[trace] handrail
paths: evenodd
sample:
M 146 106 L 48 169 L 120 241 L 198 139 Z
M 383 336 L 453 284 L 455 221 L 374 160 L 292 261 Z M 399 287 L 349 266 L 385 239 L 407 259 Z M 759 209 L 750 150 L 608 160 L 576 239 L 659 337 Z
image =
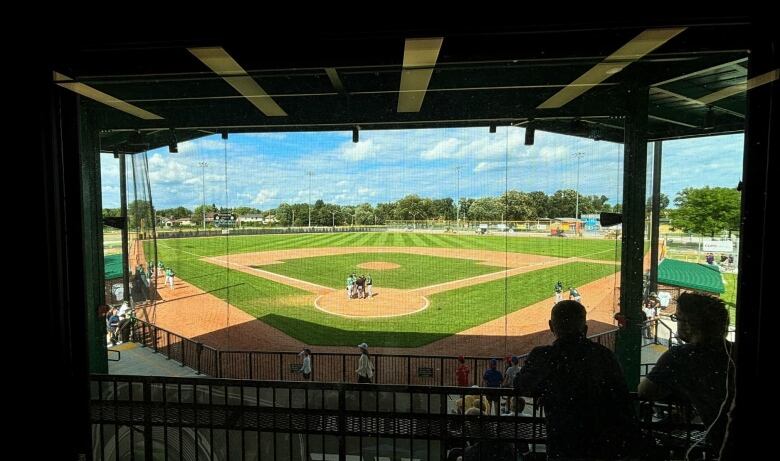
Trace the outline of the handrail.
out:
M 254 351 L 220 350 L 174 333 L 136 318 L 133 324 L 133 338 L 142 345 L 195 370 L 197 374 L 204 374 L 220 378 L 297 381 L 303 380 L 303 375 L 298 372 L 300 360 L 299 351 Z M 456 357 L 440 355 L 371 354 L 375 370 L 374 381 L 388 384 L 423 385 L 456 385 L 455 371 L 459 365 Z M 312 380 L 323 382 L 347 382 L 356 380 L 357 361 L 360 355 L 356 353 L 316 352 L 312 358 L 313 371 Z M 466 356 L 465 360 L 471 371 L 470 383 L 481 384 L 481 370 L 488 368 L 493 357 Z M 614 350 L 615 329 L 588 338 Z M 529 354 L 518 355 L 521 367 Z

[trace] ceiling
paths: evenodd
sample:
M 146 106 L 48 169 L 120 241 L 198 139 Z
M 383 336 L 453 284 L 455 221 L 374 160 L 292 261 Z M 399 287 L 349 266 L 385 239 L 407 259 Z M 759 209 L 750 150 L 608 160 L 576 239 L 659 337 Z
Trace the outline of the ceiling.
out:
M 649 92 L 647 139 L 656 140 L 737 132 L 744 130 L 747 74 L 746 24 L 675 24 L 676 31 L 645 54 L 615 53 L 639 42 L 637 38 L 657 30 L 647 26 L 577 27 L 573 25 L 500 32 L 469 32 L 440 30 L 355 32 L 351 33 L 218 38 L 137 43 L 105 43 L 83 47 L 57 64 L 61 87 L 89 89 L 155 116 L 147 120 L 88 98 L 81 99 L 93 125 L 101 131 L 101 150 L 137 151 L 169 144 L 173 136 L 179 141 L 221 132 L 246 132 L 391 129 L 463 126 L 520 125 L 542 130 L 623 142 L 623 118 L 630 113 L 627 94 L 636 90 Z M 543 108 L 552 95 L 573 89 L 572 83 L 585 81 L 587 89 L 558 107 Z M 224 62 L 232 60 L 232 69 L 212 67 L 197 55 L 205 46 L 217 52 Z M 257 87 L 271 98 L 282 114 L 268 115 L 253 103 L 261 100 Z M 418 111 L 398 111 L 406 94 L 423 98 Z M 438 53 L 414 54 L 416 44 L 435 48 L 439 42 Z M 440 40 L 431 42 L 417 39 L 432 37 Z M 413 86 L 404 87 L 406 77 Z

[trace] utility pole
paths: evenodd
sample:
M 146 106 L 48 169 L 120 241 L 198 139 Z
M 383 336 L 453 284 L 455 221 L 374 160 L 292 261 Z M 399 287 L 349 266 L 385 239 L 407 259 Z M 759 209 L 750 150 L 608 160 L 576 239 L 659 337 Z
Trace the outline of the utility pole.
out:
M 203 228 L 204 232 L 206 229 L 206 219 L 205 196 L 205 170 L 208 165 L 208 163 L 204 161 L 200 161 L 199 165 L 202 169 L 202 208 Z

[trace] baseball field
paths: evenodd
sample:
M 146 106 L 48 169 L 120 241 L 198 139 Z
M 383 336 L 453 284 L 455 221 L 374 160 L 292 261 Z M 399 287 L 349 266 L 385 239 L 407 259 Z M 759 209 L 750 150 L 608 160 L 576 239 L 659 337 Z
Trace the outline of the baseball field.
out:
M 177 273 L 174 290 L 160 283 L 156 320 L 174 331 L 218 344 L 227 334 L 230 348 L 289 350 L 297 344 L 327 347 L 351 347 L 362 342 L 385 348 L 419 348 L 441 343 L 457 335 L 470 335 L 472 342 L 485 329 L 484 340 L 495 341 L 510 333 L 512 324 L 532 305 L 541 317 L 548 315 L 556 281 L 560 280 L 566 289 L 614 279 L 620 252 L 614 241 L 601 239 L 456 235 L 402 232 L 366 232 L 356 233 L 300 234 L 161 239 L 157 243 L 158 259 Z M 373 297 L 363 299 L 348 298 L 345 279 L 352 273 L 372 276 Z M 583 304 L 589 306 L 588 290 L 583 293 Z

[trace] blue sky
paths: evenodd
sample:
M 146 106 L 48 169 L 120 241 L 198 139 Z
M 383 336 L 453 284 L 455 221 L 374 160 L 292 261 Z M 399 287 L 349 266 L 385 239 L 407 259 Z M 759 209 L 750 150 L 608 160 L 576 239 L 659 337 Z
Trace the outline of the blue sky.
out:
M 498 196 L 508 188 L 528 192 L 540 190 L 550 194 L 560 189 L 578 189 L 582 195 L 607 195 L 611 204 L 620 203 L 622 191 L 622 145 L 537 131 L 534 146 L 523 146 L 524 128 L 500 127 L 492 135 L 487 128 L 466 128 L 360 131 L 360 143 L 352 143 L 352 132 L 312 132 L 245 134 L 231 134 L 227 142 L 215 135 L 179 144 L 179 152 L 174 154 L 163 148 L 148 152 L 149 175 L 155 208 L 160 209 L 182 206 L 193 208 L 203 202 L 203 182 L 205 178 L 205 202 L 219 206 L 250 206 L 266 210 L 284 202 L 305 203 L 319 199 L 344 205 L 393 201 L 412 193 L 431 198 L 462 197 Z M 741 178 L 743 142 L 742 134 L 663 142 L 662 192 L 672 199 L 685 187 L 735 187 Z M 101 155 L 103 208 L 119 207 L 118 161 L 111 155 Z M 206 169 L 198 165 L 206 161 Z

